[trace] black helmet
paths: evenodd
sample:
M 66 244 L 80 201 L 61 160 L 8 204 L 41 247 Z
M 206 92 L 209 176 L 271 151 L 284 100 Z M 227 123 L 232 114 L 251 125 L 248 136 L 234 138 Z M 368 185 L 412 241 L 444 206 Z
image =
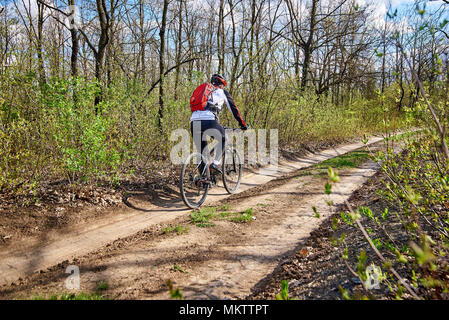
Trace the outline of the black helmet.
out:
M 217 85 L 222 85 L 226 86 L 227 84 L 227 83 L 223 76 L 219 74 L 213 74 L 211 78 L 211 83 L 214 85 L 219 86 Z

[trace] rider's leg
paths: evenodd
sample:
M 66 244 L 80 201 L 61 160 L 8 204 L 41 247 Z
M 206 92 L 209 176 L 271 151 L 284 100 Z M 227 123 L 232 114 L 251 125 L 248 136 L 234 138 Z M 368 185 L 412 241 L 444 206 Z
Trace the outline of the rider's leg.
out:
M 203 141 L 202 137 L 203 133 L 203 121 L 197 120 L 191 122 L 191 132 L 196 150 L 196 151 L 201 153 L 203 156 L 204 152 L 210 153 L 209 152 L 207 145 L 207 141 Z M 204 164 L 203 159 L 200 160 L 199 171 L 202 173 L 204 169 Z
M 219 165 L 221 161 L 222 155 L 225 145 L 225 131 L 218 121 L 214 120 L 208 120 L 205 129 L 203 129 L 203 139 L 205 134 L 207 136 L 214 138 L 213 139 L 218 141 L 218 143 L 215 149 L 215 156 L 213 162 L 214 164 Z
M 220 125 L 218 121 L 214 120 L 203 120 L 199 121 L 191 121 L 191 130 L 194 142 L 197 150 L 200 150 L 202 155 L 207 159 L 209 154 L 209 150 L 207 146 L 207 136 L 211 137 L 219 141 L 215 150 L 215 156 L 213 162 L 214 164 L 219 165 L 221 160 L 222 155 L 225 145 L 225 132 L 224 128 Z M 203 167 L 201 162 L 200 169 L 202 171 Z

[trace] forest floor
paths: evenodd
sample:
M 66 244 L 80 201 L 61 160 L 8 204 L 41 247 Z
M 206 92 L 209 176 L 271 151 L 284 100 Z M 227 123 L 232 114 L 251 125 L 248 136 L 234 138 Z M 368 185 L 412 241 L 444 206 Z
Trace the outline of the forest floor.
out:
M 309 300 L 326 300 L 343 298 L 340 288 L 346 290 L 350 297 L 366 294 L 360 280 L 351 273 L 342 258 L 345 246 L 336 246 L 333 240 L 338 239 L 344 232 L 346 247 L 348 251 L 348 264 L 355 269 L 358 263 L 357 257 L 363 249 L 367 252 L 369 263 L 379 264 L 379 260 L 373 259 L 375 255 L 360 231 L 356 227 L 348 225 L 341 221 L 341 212 L 348 212 L 347 206 L 343 204 L 332 214 L 322 221 L 319 227 L 312 231 L 309 237 L 284 261 L 275 268 L 272 273 L 261 279 L 246 299 L 263 300 L 269 300 L 276 299 L 276 295 L 280 294 L 283 279 L 288 282 L 288 293 L 289 299 Z M 347 201 L 353 209 L 363 206 L 370 208 L 374 211 L 381 212 L 386 208 L 391 209 L 391 205 L 380 199 L 376 191 L 382 187 L 381 179 L 385 177 L 384 173 L 379 169 L 376 174 L 367 180 L 360 188 L 353 192 Z M 376 299 L 392 299 L 396 297 L 383 285 L 378 289 L 372 289 L 370 293 Z M 383 223 L 389 229 L 394 228 L 395 232 L 389 233 L 395 235 L 400 244 L 402 235 L 396 223 Z M 372 232 L 371 237 L 376 238 L 377 234 Z M 407 292 L 403 298 L 410 298 Z M 335 224 L 335 219 L 340 219 L 339 223 Z
M 266 279 L 278 279 L 276 272 L 299 252 L 304 252 L 304 245 L 320 233 L 312 232 L 320 228 L 335 211 L 341 203 L 376 173 L 377 165 L 369 160 L 365 151 L 351 152 L 361 147 L 361 143 L 350 143 L 302 157 L 284 161 L 277 172 L 255 170 L 244 175 L 239 193 L 229 196 L 220 188 L 212 189 L 205 208 L 195 212 L 185 209 L 175 188 L 169 186 L 161 190 L 127 192 L 124 198 L 125 203 L 109 209 L 93 208 L 93 214 L 83 222 L 61 228 L 51 229 L 37 237 L 21 236 L 20 241 L 12 241 L 0 248 L 0 297 L 4 299 L 43 297 L 66 292 L 65 281 L 69 275 L 65 273 L 68 265 L 75 265 L 80 268 L 81 292 L 97 292 L 100 285 L 103 294 L 112 299 L 169 299 L 167 279 L 180 289 L 185 298 L 196 299 L 232 299 L 249 297 L 272 298 L 279 284 Z M 341 180 L 338 189 L 330 196 L 324 196 L 324 184 L 327 180 L 327 165 L 337 166 Z M 378 137 L 370 140 L 370 145 L 380 147 L 382 138 Z M 336 205 L 329 207 L 325 201 L 331 201 Z M 306 168 L 324 162 L 311 170 Z M 350 152 L 348 158 L 340 156 Z M 315 206 L 319 216 L 311 208 Z M 110 213 L 99 215 L 106 210 Z
M 109 215 L 115 215 L 123 209 L 129 212 L 129 208 L 139 211 L 144 211 L 151 207 L 171 207 L 182 208 L 179 202 L 180 197 L 177 193 L 177 184 L 179 180 L 179 167 L 167 164 L 167 160 L 160 163 L 153 163 L 145 165 L 145 169 L 138 167 L 134 168 L 135 173 L 124 178 L 117 188 L 100 180 L 95 184 L 75 184 L 71 185 L 65 180 L 55 180 L 42 182 L 39 188 L 32 191 L 16 193 L 0 192 L 0 250 L 11 248 L 26 247 L 36 241 L 42 242 L 48 234 L 64 234 L 76 226 L 81 226 L 103 218 L 110 219 Z M 295 162 L 303 156 L 310 155 L 344 143 L 348 144 L 354 141 L 336 141 L 332 143 L 326 142 L 301 145 L 298 150 L 281 149 L 280 160 L 285 163 Z M 258 171 L 253 168 L 245 168 L 246 173 Z M 142 208 L 135 207 L 136 202 L 141 201 Z

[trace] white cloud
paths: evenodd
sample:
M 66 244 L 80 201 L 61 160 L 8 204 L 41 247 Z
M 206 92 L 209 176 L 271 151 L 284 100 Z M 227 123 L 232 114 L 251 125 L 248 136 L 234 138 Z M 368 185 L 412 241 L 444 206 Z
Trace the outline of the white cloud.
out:
M 402 28 L 406 28 L 408 25 L 408 19 L 404 17 L 398 22 L 392 22 L 390 21 L 386 22 L 387 18 L 387 13 L 390 9 L 393 10 L 410 5 L 414 5 L 414 0 L 372 0 L 367 2 L 364 0 L 356 0 L 359 1 L 364 1 L 371 7 L 372 11 L 372 15 L 370 21 L 375 27 L 379 29 L 383 29 L 386 23 L 389 30 L 396 30 Z
M 376 28 L 382 28 L 385 22 L 385 17 L 388 10 L 387 8 L 386 1 L 370 1 L 366 2 L 365 0 L 365 3 L 371 11 L 371 15 L 369 19 L 369 22 L 373 24 Z
M 38 12 L 37 5 L 37 1 L 35 0 L 18 0 L 8 4 L 9 9 L 12 10 L 16 9 L 17 10 L 25 16 L 28 14 L 30 14 L 32 18 L 33 17 L 37 16 Z

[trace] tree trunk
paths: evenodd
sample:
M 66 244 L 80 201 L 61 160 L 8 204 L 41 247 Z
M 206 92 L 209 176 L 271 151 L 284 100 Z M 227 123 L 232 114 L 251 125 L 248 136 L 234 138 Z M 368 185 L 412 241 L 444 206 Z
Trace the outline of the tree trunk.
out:
M 104 59 L 107 45 L 109 42 L 109 16 L 106 7 L 105 0 L 96 0 L 98 13 L 99 17 L 101 31 L 98 45 L 98 49 L 95 55 L 95 77 L 100 87 L 100 93 L 96 95 L 95 100 L 95 111 L 97 115 L 98 111 L 97 105 L 102 101 L 102 80 Z
M 317 5 L 319 0 L 312 0 L 312 6 L 310 14 L 310 23 L 309 36 L 307 42 L 303 45 L 304 55 L 302 74 L 301 85 L 301 90 L 305 89 L 307 85 L 307 81 L 310 65 L 313 48 L 313 39 L 316 27 L 316 19 Z
M 38 31 L 37 46 L 38 64 L 39 80 L 40 84 L 45 84 L 46 82 L 46 78 L 44 66 L 43 55 L 43 49 L 42 45 L 43 39 L 43 29 L 44 9 L 44 5 L 38 2 L 37 1 L 38 11 Z
M 224 18 L 224 0 L 220 0 L 219 9 L 219 15 L 217 41 L 217 54 L 219 62 L 218 71 L 218 73 L 223 74 L 224 66 L 224 49 L 225 45 Z
M 387 26 L 387 22 L 385 22 L 384 25 L 384 31 L 382 35 L 383 46 L 382 59 L 381 79 L 381 92 L 384 93 L 385 87 L 385 73 L 386 55 L 386 38 Z
M 178 89 L 180 74 L 181 67 L 180 62 L 181 62 L 182 40 L 182 29 L 183 19 L 182 12 L 183 0 L 179 0 L 178 22 L 179 23 L 178 28 L 177 44 L 176 61 L 177 68 L 176 68 L 174 92 L 174 99 L 177 100 L 178 96 Z
M 159 89 L 159 103 L 158 120 L 157 124 L 160 131 L 162 132 L 163 126 L 164 99 L 164 73 L 165 65 L 164 61 L 165 43 L 165 36 L 167 15 L 169 0 L 164 0 L 164 1 L 161 26 L 159 36 L 160 34 L 160 41 L 159 64 L 159 74 L 160 78 Z
M 79 45 L 78 30 L 76 25 L 73 21 L 72 24 L 72 28 L 70 29 L 72 45 L 71 56 L 71 73 L 72 77 L 77 77 L 78 75 L 78 63 Z M 75 4 L 75 0 L 69 0 L 69 4 L 70 6 L 74 6 Z

